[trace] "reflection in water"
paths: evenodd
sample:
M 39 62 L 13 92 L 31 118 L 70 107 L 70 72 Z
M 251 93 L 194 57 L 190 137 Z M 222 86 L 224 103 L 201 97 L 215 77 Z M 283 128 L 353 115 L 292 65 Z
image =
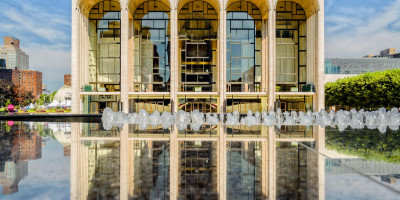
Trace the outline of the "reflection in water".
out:
M 39 122 L 12 122 L 0 121 L 0 183 L 2 186 L 2 195 L 8 195 L 16 193 L 19 191 L 18 186 L 21 180 L 28 176 L 28 167 L 29 161 L 40 159 L 42 158 L 42 147 L 46 147 L 46 141 L 52 138 L 60 137 L 59 141 L 68 148 L 64 148 L 64 156 L 68 156 L 70 154 L 68 151 L 70 146 L 68 140 L 68 136 L 70 133 L 66 132 L 66 123 L 59 123 L 55 124 Z
M 206 141 L 184 141 L 179 143 L 179 152 L 180 156 L 179 163 L 179 173 L 180 178 L 179 187 L 179 199 L 218 199 L 218 195 L 216 190 L 217 176 L 217 161 L 216 142 Z
M 206 125 L 200 126 L 199 131 L 194 131 L 189 128 L 181 130 L 174 126 L 169 129 L 151 126 L 143 130 L 138 130 L 137 125 L 127 125 L 117 129 L 116 137 L 107 137 L 114 134 L 103 134 L 105 137 L 97 137 L 93 134 L 87 132 L 79 133 L 90 129 L 82 129 L 81 124 L 75 124 L 77 132 L 76 137 L 77 144 L 76 149 L 81 149 L 84 142 L 103 141 L 121 142 L 120 159 L 120 168 L 121 175 L 116 174 L 120 181 L 120 192 L 117 196 L 121 199 L 265 199 L 325 199 L 325 165 L 329 166 L 330 161 L 336 161 L 325 156 L 350 159 L 345 155 L 337 153 L 333 155 L 331 150 L 325 149 L 325 129 L 318 126 L 283 126 L 279 129 L 272 127 L 235 125 L 223 126 L 218 125 L 212 126 Z M 75 160 L 78 178 L 86 173 L 85 165 L 89 162 L 82 153 L 77 152 Z M 387 176 L 388 171 L 381 171 L 375 174 L 385 180 L 379 183 L 365 179 L 375 187 L 387 182 L 392 182 L 396 175 Z M 71 194 L 75 193 L 83 199 L 90 198 L 91 190 L 101 190 L 101 188 L 90 188 L 86 191 L 71 188 Z M 346 169 L 350 171 L 355 170 L 344 164 L 335 166 L 342 170 Z M 354 172 L 358 177 L 367 177 L 366 174 Z
M 228 142 L 227 157 L 227 199 L 261 199 L 265 198 L 262 192 L 262 153 L 261 142 Z
M 382 134 L 377 131 L 349 130 L 341 132 L 335 129 L 324 129 L 316 126 L 308 127 L 283 126 L 279 129 L 272 127 L 234 125 L 230 126 L 202 126 L 198 132 L 190 129 L 180 131 L 174 126 L 166 130 L 159 127 L 149 127 L 148 131 L 143 130 L 138 132 L 135 124 L 107 131 L 99 124 L 69 123 L 37 123 L 17 122 L 11 125 L 1 121 L 0 142 L 0 182 L 3 194 L 22 193 L 21 180 L 28 180 L 28 161 L 42 159 L 42 148 L 50 138 L 58 140 L 64 147 L 64 152 L 59 157 L 71 155 L 71 199 L 257 199 L 330 199 L 336 194 L 343 193 L 342 199 L 354 199 L 353 195 L 345 193 L 343 187 L 335 186 L 334 182 L 344 178 L 355 181 L 358 176 L 365 179 L 362 184 L 365 188 L 349 183 L 347 187 L 354 187 L 359 194 L 365 192 L 372 187 L 377 191 L 375 196 L 363 196 L 367 198 L 381 198 L 380 194 L 384 193 L 389 198 L 399 196 L 400 186 L 398 182 L 400 171 L 397 152 L 399 131 L 392 131 Z
M 87 141 L 84 141 L 84 150 L 87 151 L 88 161 L 87 165 L 88 173 L 88 199 L 107 199 L 118 198 L 120 193 L 119 191 L 120 187 L 120 170 L 119 172 L 120 164 L 120 150 L 119 142 L 113 142 L 95 141 L 91 142 Z
M 277 176 L 277 195 L 282 199 L 318 199 L 318 156 L 316 153 L 309 150 L 303 146 L 295 143 L 289 142 L 278 142 L 276 152 L 277 150 L 277 165 L 276 170 Z M 312 144 L 309 142 L 304 143 L 309 146 Z
M 170 163 L 169 158 L 170 158 L 169 147 L 169 142 L 157 141 L 130 141 L 131 145 L 133 145 L 133 161 L 129 167 L 134 173 L 130 176 L 133 180 L 133 186 L 130 190 L 130 199 L 169 199 L 169 167 Z

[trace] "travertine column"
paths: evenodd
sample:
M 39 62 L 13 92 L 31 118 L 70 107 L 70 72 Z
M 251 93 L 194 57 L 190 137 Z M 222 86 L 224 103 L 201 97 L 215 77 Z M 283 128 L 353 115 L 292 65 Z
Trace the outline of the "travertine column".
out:
M 178 188 L 180 184 L 179 183 L 179 155 L 179 145 L 177 137 L 178 133 L 178 129 L 174 124 L 171 128 L 170 137 L 170 169 L 169 167 L 170 173 L 169 171 L 170 179 L 170 200 L 174 200 L 178 199 Z
M 268 174 L 269 170 L 268 169 L 268 163 L 269 165 L 268 156 L 269 156 L 268 149 L 269 145 L 268 144 L 268 140 L 265 140 L 261 142 L 261 170 L 261 184 L 262 194 L 266 196 L 268 196 L 268 185 L 269 187 Z M 270 133 L 268 133 L 269 127 L 265 126 L 261 126 L 261 131 L 262 137 L 267 139 Z
M 227 158 L 226 153 L 227 155 L 226 142 L 226 126 L 222 125 L 219 125 L 219 139 L 217 145 L 218 143 L 218 182 L 217 184 L 218 188 L 217 190 L 219 194 L 219 199 L 226 199 L 227 195 L 226 184 L 227 186 Z
M 268 87 L 268 83 L 269 79 L 268 74 L 268 58 L 269 54 L 268 41 L 268 21 L 267 19 L 263 19 L 262 22 L 262 42 L 261 57 L 262 61 L 261 70 L 262 75 L 261 80 L 261 92 L 266 92 Z
M 269 34 L 268 41 L 268 57 L 269 61 L 268 64 L 268 109 L 269 111 L 274 109 L 275 96 L 276 80 L 276 30 L 275 32 L 276 23 L 275 18 L 276 20 L 276 13 L 275 9 L 270 9 L 268 15 L 268 36 Z
M 219 24 L 219 32 L 218 36 L 219 48 L 218 54 L 219 60 L 219 65 L 217 66 L 219 70 L 219 76 L 218 80 L 219 88 L 218 86 L 220 98 L 219 105 L 219 112 L 226 112 L 225 100 L 226 98 L 226 44 L 226 39 L 227 35 L 226 28 L 226 8 L 224 7 L 220 9 Z
M 323 155 L 319 154 L 318 155 L 318 195 L 319 199 L 324 200 L 325 198 L 325 159 L 326 159 Z M 316 150 L 319 152 L 326 152 L 325 143 L 325 128 L 321 128 L 320 126 L 315 126 L 314 130 L 316 130 L 316 134 L 315 132 L 316 138 Z
M 268 199 L 276 199 L 276 143 L 275 139 L 276 135 L 274 128 L 276 128 L 273 126 L 269 126 L 268 129 L 268 177 L 269 182 L 268 183 Z
M 171 16 L 170 20 L 171 26 L 171 45 L 170 49 L 171 61 L 170 68 L 171 66 L 170 73 L 171 71 L 170 78 L 171 90 L 170 95 L 171 93 L 172 107 L 172 112 L 176 112 L 177 111 L 178 101 L 177 97 L 178 87 L 178 75 L 179 77 L 178 71 L 179 65 L 178 56 L 179 52 L 178 45 L 178 15 L 176 6 L 174 6 L 171 10 Z
M 307 19 L 307 70 L 307 83 L 311 84 L 315 84 L 315 72 L 317 67 L 316 50 L 317 49 L 316 42 L 317 38 L 316 37 L 317 18 L 315 13 L 314 15 L 313 15 Z
M 72 113 L 77 114 L 81 113 L 80 112 L 80 71 L 79 67 L 80 49 L 80 40 L 79 42 L 80 34 L 80 10 L 76 7 L 77 3 L 77 0 L 72 0 L 72 13 L 71 40 L 71 67 L 72 99 L 72 106 L 71 104 Z
M 71 149 L 70 172 L 71 176 L 70 185 L 70 198 L 73 199 L 79 199 L 79 182 L 80 184 L 78 163 L 79 157 L 78 159 L 79 151 L 79 139 L 80 127 L 79 123 L 71 123 Z
M 134 61 L 134 26 L 133 19 L 129 19 L 129 24 L 128 47 L 129 51 L 128 56 L 128 86 L 129 84 L 128 92 L 134 92 L 134 69 L 133 65 Z
M 128 135 L 129 125 L 125 124 L 120 133 L 120 139 L 121 137 L 120 144 L 120 199 L 123 200 L 128 200 L 128 192 L 129 194 L 128 188 L 129 190 L 128 184 L 129 176 L 132 176 L 132 174 L 129 174 L 129 153 L 129 144 Z
M 121 4 L 121 93 L 122 111 L 126 113 L 130 112 L 129 111 L 129 78 L 129 37 L 129 16 L 128 9 L 125 4 Z
M 317 110 L 324 109 L 325 107 L 324 80 L 323 82 L 324 76 L 324 61 L 325 57 L 324 52 L 324 2 L 323 0 L 319 0 L 319 10 L 317 14 L 316 14 L 318 17 L 317 22 L 318 20 L 318 35 L 317 33 L 318 41 L 318 52 L 317 57 L 318 61 L 316 73 L 317 86 L 316 87 L 317 96 L 317 100 L 316 104 Z

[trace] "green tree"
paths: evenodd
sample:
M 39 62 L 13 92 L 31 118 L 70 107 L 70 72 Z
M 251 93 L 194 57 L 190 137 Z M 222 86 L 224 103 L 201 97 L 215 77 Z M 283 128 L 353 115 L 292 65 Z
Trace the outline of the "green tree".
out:
M 389 108 L 394 107 L 400 107 L 400 69 L 392 69 L 394 70 L 389 70 L 370 73 L 368 72 L 364 74 L 337 80 L 336 82 L 328 83 L 325 85 L 326 105 L 328 106 L 351 107 L 369 109 L 377 109 L 381 107 Z
M 13 89 L 14 91 L 14 85 L 6 80 L 0 79 L 0 105 L 1 107 L 6 106 L 7 102 L 11 102 L 8 104 L 11 104 L 14 98 L 14 94 Z

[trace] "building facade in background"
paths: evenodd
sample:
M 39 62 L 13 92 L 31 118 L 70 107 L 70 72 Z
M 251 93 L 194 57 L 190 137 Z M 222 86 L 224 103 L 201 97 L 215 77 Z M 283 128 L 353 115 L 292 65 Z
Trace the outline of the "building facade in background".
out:
M 121 0 L 72 0 L 72 113 L 100 113 L 106 107 L 127 112 L 138 112 L 141 108 L 153 113 L 154 110 L 175 112 L 179 110 L 191 111 L 195 110 L 217 113 L 238 111 L 245 114 L 249 110 L 260 111 L 280 108 L 284 111 L 317 110 L 324 108 L 324 87 L 323 83 L 324 67 L 324 0 L 268 0 L 234 1 L 220 0 L 216 1 L 164 0 L 160 1 L 150 0 L 145 1 Z
M 32 94 L 36 99 L 41 93 L 42 95 L 42 72 L 37 71 L 25 70 L 2 69 L 1 69 L 0 70 L 0 79 L 3 79 L 15 85 L 15 90 L 19 92 L 32 92 Z
M 64 74 L 64 85 L 72 86 L 71 85 L 71 75 L 69 74 Z
M 381 71 L 392 69 L 400 69 L 400 53 L 397 53 L 395 48 L 387 48 L 389 49 L 382 50 L 379 55 L 368 55 L 361 58 L 329 58 L 325 59 L 325 76 L 324 83 L 333 82 L 341 78 L 351 77 L 368 72 L 372 72 Z
M 5 63 L 6 69 L 29 70 L 29 56 L 22 51 L 20 47 L 20 40 L 16 38 L 12 37 L 4 37 L 4 45 L 1 47 L 0 52 L 0 59 L 4 59 Z M 1 67 L 1 60 L 0 62 L 0 69 Z

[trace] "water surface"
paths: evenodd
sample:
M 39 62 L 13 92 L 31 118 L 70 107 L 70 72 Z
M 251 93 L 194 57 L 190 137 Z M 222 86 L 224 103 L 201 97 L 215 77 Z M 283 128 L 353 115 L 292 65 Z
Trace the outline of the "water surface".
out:
M 323 128 L 316 126 L 283 126 L 279 128 L 262 126 L 201 126 L 200 131 L 178 130 L 175 126 L 165 130 L 160 127 L 148 127 L 142 131 L 137 125 L 126 125 L 105 131 L 100 123 L 30 122 L 0 121 L 0 178 L 1 190 L 0 199 L 241 199 L 398 199 L 400 192 L 400 157 L 399 148 L 400 132 L 389 130 L 385 133 L 381 133 L 377 130 L 357 130 L 347 129 L 341 132 L 336 128 Z

